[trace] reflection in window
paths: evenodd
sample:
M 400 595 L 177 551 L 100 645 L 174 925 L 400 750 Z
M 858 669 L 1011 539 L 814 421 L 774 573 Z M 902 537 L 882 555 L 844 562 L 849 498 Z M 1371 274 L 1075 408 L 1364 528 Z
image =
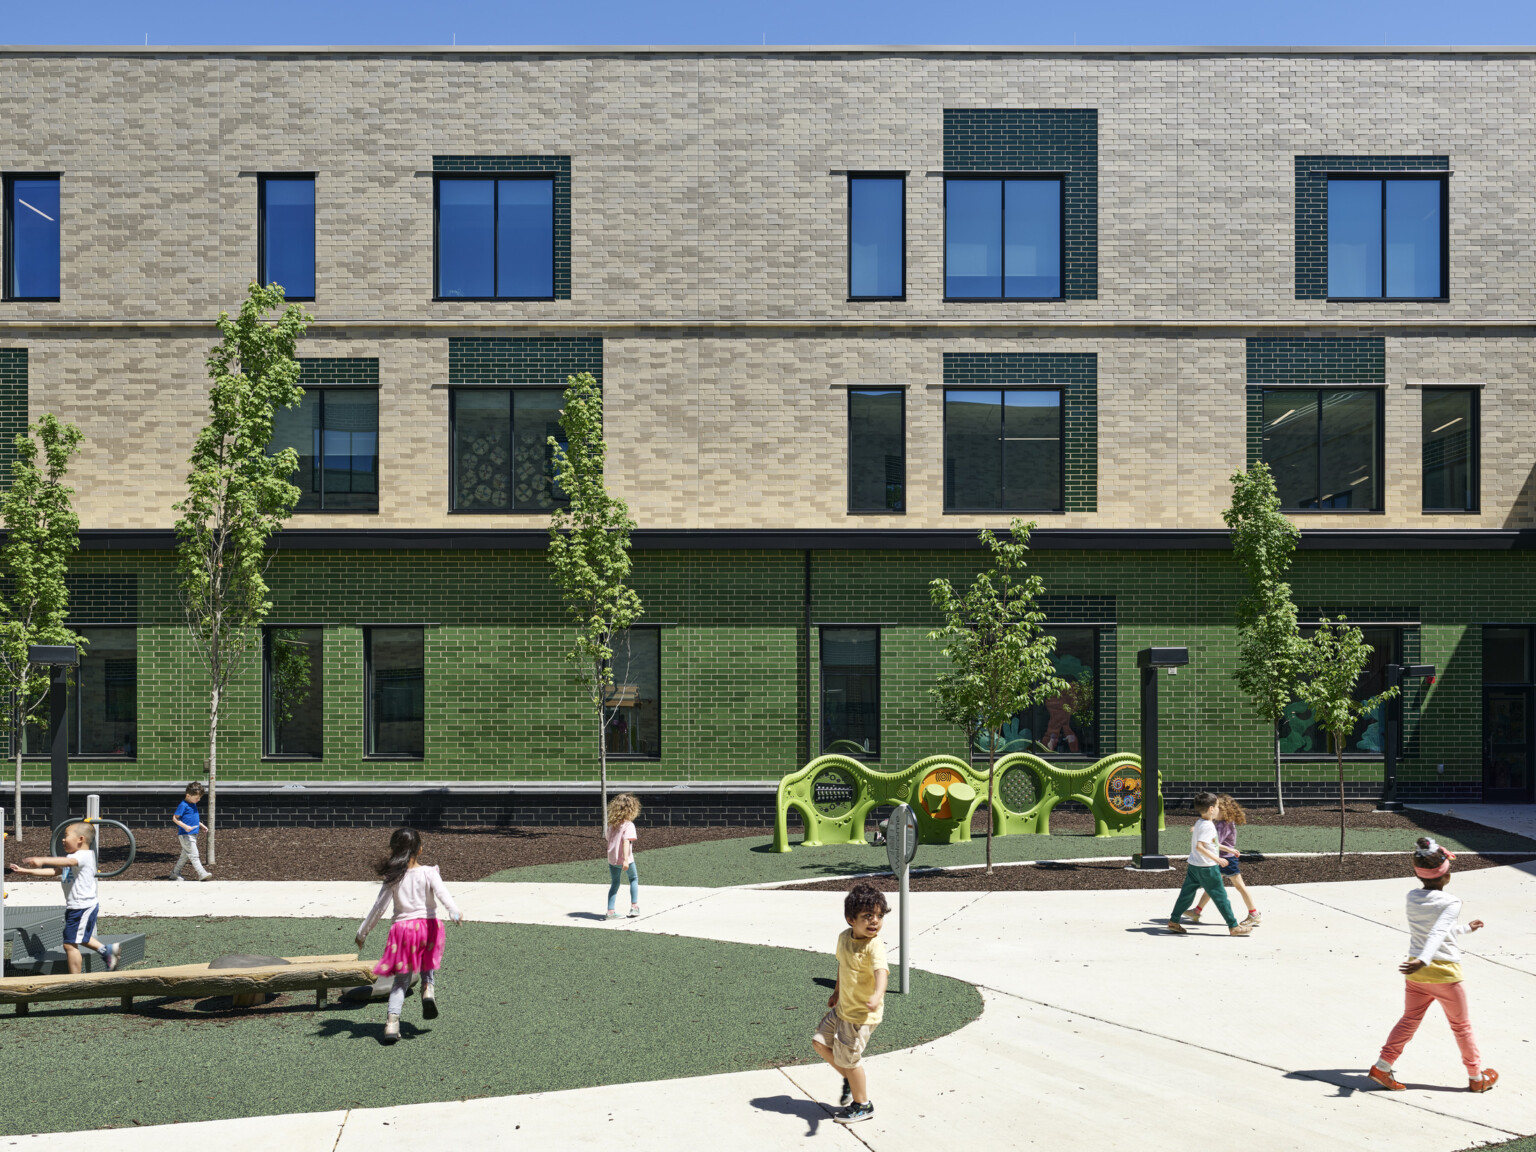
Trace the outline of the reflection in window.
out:
M 438 178 L 437 263 L 437 296 L 443 298 L 554 298 L 554 177 L 544 175 L 524 178 Z
M 137 748 L 137 665 L 136 628 L 130 627 L 80 627 L 75 630 L 88 642 L 78 667 L 69 674 L 65 721 L 69 756 L 135 756 Z M 24 745 L 25 755 L 49 755 L 47 704 L 43 704 L 40 721 L 27 724 Z
M 364 632 L 368 709 L 369 755 L 421 758 L 424 754 L 424 629 L 419 627 L 371 627 Z
M 11 299 L 58 299 L 60 295 L 60 182 L 57 176 L 36 177 L 17 176 L 7 178 L 5 214 L 7 235 L 4 242 L 6 273 L 5 296 Z
M 1037 178 L 982 179 L 952 178 L 946 181 L 945 296 L 956 299 L 1052 299 L 1061 297 L 1061 179 L 1054 177 Z
M 292 446 L 299 455 L 299 466 L 291 480 L 301 491 L 296 510 L 353 511 L 378 511 L 378 393 L 375 389 L 309 388 L 298 405 L 275 412 L 271 454 Z
M 945 391 L 945 510 L 1023 510 L 1056 511 L 1063 507 L 1062 392 L 1058 389 L 949 389 Z
M 1318 389 L 1268 389 L 1263 397 L 1262 457 L 1273 473 L 1283 509 L 1365 511 L 1379 510 L 1380 390 Z
M 259 279 L 262 284 L 276 283 L 283 287 L 286 298 L 292 300 L 313 300 L 315 295 L 315 182 L 313 177 L 267 176 L 261 178 L 259 191 L 260 231 L 261 238 Z
M 1338 298 L 1436 299 L 1447 294 L 1443 274 L 1443 204 L 1445 184 L 1441 178 L 1333 178 L 1328 181 L 1328 296 Z
M 264 630 L 264 755 L 320 758 L 323 754 L 323 629 L 316 627 L 269 627 Z
M 1423 510 L 1428 511 L 1476 511 L 1478 504 L 1477 450 L 1479 433 L 1476 391 L 1471 389 L 1427 389 L 1423 390 L 1422 434 L 1423 454 L 1422 476 Z
M 849 296 L 855 298 L 901 298 L 904 294 L 904 176 L 850 177 L 849 187 L 850 239 L 849 262 Z
M 1332 737 L 1318 725 L 1314 711 L 1304 700 L 1297 700 L 1287 706 L 1279 722 L 1280 748 L 1282 755 L 1332 755 Z M 1384 670 L 1386 665 L 1401 662 L 1401 628 L 1357 624 L 1372 654 L 1354 689 L 1354 699 L 1363 700 L 1382 692 L 1386 685 Z M 1386 710 L 1387 704 L 1383 703 L 1360 721 L 1345 743 L 1344 754 L 1379 755 L 1384 751 Z M 1317 631 L 1318 625 L 1301 625 L 1302 637 L 1309 637 Z
M 1068 691 L 1015 715 L 998 734 L 996 755 L 1026 751 L 1046 758 L 1070 755 L 1099 756 L 1098 629 L 1090 627 L 1047 627 L 1041 630 L 1057 639 L 1052 661 L 1057 676 L 1069 683 Z M 978 731 L 972 750 L 973 757 L 987 757 L 990 735 Z
M 613 650 L 612 669 L 614 681 L 607 702 L 614 714 L 607 730 L 608 755 L 656 758 L 660 755 L 660 647 L 661 629 L 652 627 L 635 627 L 616 634 L 610 646 Z
M 879 628 L 824 628 L 820 631 L 822 752 L 873 758 L 879 757 L 880 715 Z
M 905 511 L 904 391 L 900 389 L 859 389 L 849 391 L 849 511 Z
M 564 393 L 559 389 L 504 389 L 462 388 L 451 392 L 452 446 L 452 507 L 459 511 L 547 511 L 565 501 L 554 481 L 554 453 L 548 442 L 550 437 L 563 444 L 565 435 L 558 421 Z

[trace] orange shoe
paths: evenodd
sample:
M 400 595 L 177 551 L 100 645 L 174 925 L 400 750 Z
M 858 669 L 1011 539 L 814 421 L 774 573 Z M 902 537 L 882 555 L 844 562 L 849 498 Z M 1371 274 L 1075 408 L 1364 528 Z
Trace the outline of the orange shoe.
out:
M 1397 1080 L 1391 1070 L 1384 1070 L 1373 1064 L 1368 1071 L 1368 1077 L 1380 1085 L 1392 1091 L 1405 1091 L 1405 1086 Z
M 1497 1083 L 1500 1076 L 1494 1069 L 1484 1068 L 1477 1079 L 1469 1079 L 1469 1091 L 1477 1093 L 1485 1092 L 1492 1089 Z

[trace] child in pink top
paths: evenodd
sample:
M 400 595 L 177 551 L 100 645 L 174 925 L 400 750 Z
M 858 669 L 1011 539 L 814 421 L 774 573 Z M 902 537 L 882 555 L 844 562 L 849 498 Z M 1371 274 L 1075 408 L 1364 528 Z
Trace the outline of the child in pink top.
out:
M 641 804 L 633 794 L 625 793 L 613 798 L 608 806 L 606 840 L 610 879 L 607 910 L 607 920 L 619 917 L 615 908 L 616 898 L 622 879 L 627 876 L 630 890 L 631 904 L 629 917 L 639 916 L 638 893 L 638 879 L 633 846 L 637 838 L 634 820 L 641 812 Z

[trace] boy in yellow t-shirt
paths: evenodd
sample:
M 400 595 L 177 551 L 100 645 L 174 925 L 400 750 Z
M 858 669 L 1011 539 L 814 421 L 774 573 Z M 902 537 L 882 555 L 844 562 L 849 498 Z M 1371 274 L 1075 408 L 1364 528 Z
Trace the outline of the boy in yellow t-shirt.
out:
M 832 1116 L 838 1123 L 851 1124 L 872 1118 L 874 1111 L 868 1097 L 866 1075 L 861 1059 L 874 1028 L 881 1022 L 889 972 L 884 946 L 879 938 L 884 916 L 891 911 L 881 892 L 868 883 L 859 883 L 846 895 L 844 909 L 848 929 L 839 935 L 836 947 L 838 975 L 827 1013 L 820 1022 L 812 1041 L 816 1053 L 843 1076 L 840 1110 Z

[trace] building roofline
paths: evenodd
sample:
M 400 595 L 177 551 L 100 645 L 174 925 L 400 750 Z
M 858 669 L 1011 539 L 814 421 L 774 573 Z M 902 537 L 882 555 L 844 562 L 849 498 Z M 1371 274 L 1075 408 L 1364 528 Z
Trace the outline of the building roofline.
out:
M 607 56 L 899 56 L 914 55 L 995 56 L 999 55 L 1111 57 L 1228 56 L 1409 57 L 1428 56 L 1536 56 L 1536 45 L 1291 46 L 1285 45 L 1215 46 L 919 45 L 453 45 L 184 45 L 0 45 L 0 56 L 320 56 L 454 57 Z

